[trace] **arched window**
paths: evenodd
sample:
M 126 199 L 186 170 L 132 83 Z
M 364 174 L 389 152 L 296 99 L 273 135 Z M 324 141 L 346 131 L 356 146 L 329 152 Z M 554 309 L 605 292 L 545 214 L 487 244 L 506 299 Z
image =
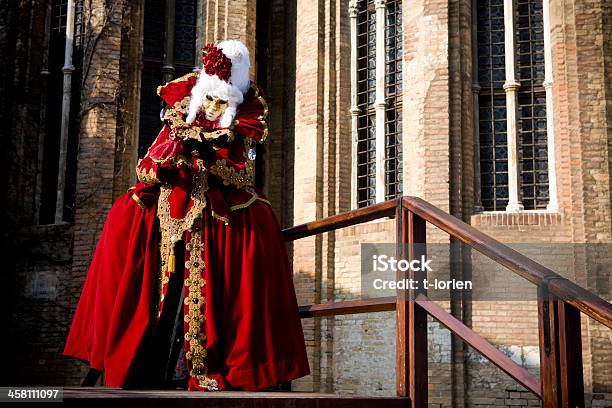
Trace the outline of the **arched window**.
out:
M 547 99 L 545 87 L 545 43 L 543 0 L 519 0 L 515 3 L 498 0 L 477 0 L 477 84 L 479 88 L 478 103 L 478 134 L 480 161 L 480 188 L 482 209 L 489 210 L 545 209 L 549 203 L 549 166 L 548 151 L 550 147 L 547 135 Z M 516 115 L 509 115 L 509 109 L 516 107 Z M 517 155 L 509 155 L 513 148 Z

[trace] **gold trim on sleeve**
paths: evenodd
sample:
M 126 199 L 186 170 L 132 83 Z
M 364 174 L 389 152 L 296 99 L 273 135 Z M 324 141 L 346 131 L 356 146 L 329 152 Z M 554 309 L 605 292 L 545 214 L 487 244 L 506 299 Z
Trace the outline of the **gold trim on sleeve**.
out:
M 131 197 L 138 205 L 142 210 L 146 209 L 146 206 L 142 200 L 134 193 L 133 193 Z
M 187 157 L 183 155 L 175 155 L 177 156 L 172 156 L 162 159 L 159 160 L 151 158 L 150 157 L 151 161 L 157 164 L 164 164 L 169 163 L 173 165 L 177 166 L 181 164 L 186 164 L 189 168 L 191 165 L 191 163 Z
M 248 164 L 244 170 L 236 170 L 235 168 L 228 165 L 225 159 L 220 159 L 215 162 L 215 164 L 210 167 L 210 172 L 215 175 L 221 178 L 224 185 L 232 185 L 239 189 L 249 185 L 252 185 L 254 177 L 253 167 Z
M 160 183 L 160 181 L 157 177 L 155 170 L 151 168 L 147 170 L 143 169 L 142 169 L 138 166 L 136 170 L 138 181 L 142 182 L 146 184 L 153 184 Z M 140 161 L 139 164 L 140 166 Z
M 211 165 L 209 171 L 220 178 L 224 185 L 232 185 L 239 189 L 254 185 L 255 175 L 255 165 L 254 160 L 250 160 L 247 153 L 249 146 L 250 138 L 243 138 L 243 155 L 246 165 L 245 169 L 237 170 L 233 167 L 227 164 L 226 159 L 220 159 L 215 162 L 215 164 Z

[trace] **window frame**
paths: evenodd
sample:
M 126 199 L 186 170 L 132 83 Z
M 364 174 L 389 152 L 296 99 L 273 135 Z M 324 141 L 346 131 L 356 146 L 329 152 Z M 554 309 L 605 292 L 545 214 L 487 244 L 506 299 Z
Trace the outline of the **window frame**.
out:
M 349 15 L 351 19 L 351 125 L 352 143 L 351 206 L 354 210 L 401 195 L 403 183 L 402 143 L 402 129 L 401 125 L 402 103 L 403 46 L 401 17 L 404 3 L 400 0 L 351 0 L 349 4 Z M 392 35 L 394 39 L 393 47 L 388 47 L 396 52 L 394 61 L 389 59 L 386 45 Z M 394 11 L 394 25 L 392 30 L 387 24 L 387 11 L 391 6 Z M 390 76 L 388 67 L 397 67 Z M 372 63 L 371 49 L 374 49 L 374 63 Z M 392 87 L 396 88 L 392 96 L 389 91 Z M 389 157 L 390 149 L 395 153 L 393 157 Z M 371 45 L 372 35 L 375 39 L 374 46 Z M 374 30 L 370 29 L 374 20 Z M 372 79 L 372 70 L 376 73 Z M 372 89 L 372 80 L 376 85 Z M 386 82 L 391 78 L 393 83 Z M 365 32 L 359 31 L 365 27 Z M 399 115 L 400 121 L 395 120 Z

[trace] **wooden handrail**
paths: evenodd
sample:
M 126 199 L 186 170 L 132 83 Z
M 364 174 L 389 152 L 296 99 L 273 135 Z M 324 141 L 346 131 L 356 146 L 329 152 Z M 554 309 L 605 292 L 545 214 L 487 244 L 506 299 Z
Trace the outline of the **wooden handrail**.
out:
M 393 216 L 397 205 L 397 199 L 390 200 L 362 208 L 334 215 L 323 219 L 310 222 L 288 228 L 282 231 L 286 241 L 290 241 L 346 227 L 363 223 L 381 218 Z
M 371 299 L 355 300 L 336 302 L 330 302 L 322 304 L 307 305 L 299 307 L 299 313 L 301 318 L 319 317 L 349 314 L 366 313 L 372 312 L 393 311 L 396 307 L 396 296 L 384 297 Z
M 549 269 L 485 234 L 468 224 L 448 214 L 422 199 L 415 197 L 403 197 L 403 203 L 409 211 L 413 212 L 432 224 L 472 247 L 485 255 L 506 267 L 510 270 L 540 287 L 546 282 L 550 293 L 574 306 L 590 317 L 612 329 L 612 305 L 591 292 L 586 290 Z
M 550 293 L 576 307 L 588 316 L 612 329 L 612 305 L 603 299 L 564 278 L 560 275 L 485 234 L 470 225 L 417 197 L 406 196 L 401 198 L 403 207 L 421 217 L 428 222 L 446 232 L 450 235 L 471 246 L 478 251 L 506 267 L 513 272 L 535 284 L 539 287 L 546 283 Z M 282 230 L 286 241 L 290 241 L 346 227 L 363 223 L 380 218 L 393 216 L 398 203 L 396 199 L 383 202 L 292 227 Z
M 606 301 L 525 256 L 423 200 L 415 197 L 402 197 L 282 230 L 285 240 L 290 241 L 386 217 L 395 217 L 397 254 L 398 258 L 417 259 L 420 246 L 410 244 L 426 243 L 425 222 L 430 223 L 538 286 L 538 316 L 539 344 L 541 359 L 540 380 L 518 365 L 462 322 L 426 297 L 424 291 L 410 289 L 407 296 L 398 291 L 398 297 L 392 297 L 300 306 L 301 318 L 396 310 L 396 383 L 398 396 L 410 396 L 413 407 L 427 407 L 427 314 L 431 315 L 454 334 L 473 347 L 491 362 L 542 399 L 543 407 L 584 406 L 582 366 L 581 354 L 580 311 L 612 329 L 612 305 Z M 421 276 L 411 276 L 418 281 Z

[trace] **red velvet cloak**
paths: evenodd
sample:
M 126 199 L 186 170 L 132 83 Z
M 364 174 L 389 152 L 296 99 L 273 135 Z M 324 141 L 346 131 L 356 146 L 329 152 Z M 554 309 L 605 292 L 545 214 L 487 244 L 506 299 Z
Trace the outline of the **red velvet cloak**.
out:
M 183 239 L 185 243 L 185 348 L 188 362 L 190 390 L 224 389 L 229 385 L 246 390 L 258 390 L 310 374 L 290 267 L 279 225 L 269 204 L 262 192 L 253 187 L 253 162 L 247 153 L 251 141 L 263 142 L 267 134 L 267 106 L 258 88 L 254 85 L 239 110 L 232 128 L 236 138 L 228 146 L 217 150 L 214 159 L 207 163 L 197 158 L 185 157 L 180 145 L 174 145 L 173 134 L 189 130 L 180 120 L 164 126 L 145 158 L 138 165 L 139 183 L 116 201 L 108 216 L 92 261 L 63 353 L 88 362 L 92 368 L 105 372 L 105 386 L 123 387 L 130 367 L 148 329 L 154 328 L 160 316 L 170 274 L 173 240 Z M 161 97 L 180 114 L 184 113 L 190 91 L 197 78 L 192 74 L 166 84 L 157 91 Z

